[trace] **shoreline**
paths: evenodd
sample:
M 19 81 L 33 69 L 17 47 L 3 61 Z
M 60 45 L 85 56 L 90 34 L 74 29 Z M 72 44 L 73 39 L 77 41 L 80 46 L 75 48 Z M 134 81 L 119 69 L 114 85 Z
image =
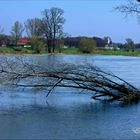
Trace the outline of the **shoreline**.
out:
M 23 54 L 25 53 L 21 54 L 23 53 L 19 54 L 21 53 L 17 54 L 19 53 L 0 53 L 0 56 L 42 56 L 46 55 L 50 56 L 57 55 L 76 55 L 87 56 L 85 55 L 90 56 L 121 56 L 136 57 L 140 57 L 140 54 L 134 55 L 124 54 L 126 55 L 122 54 L 113 54 L 105 53 L 107 54 L 97 53 L 86 54 L 78 53 L 50 53 L 52 54 L 44 53 L 36 54 L 32 53 L 28 54 L 29 53 L 25 54 L 27 53 Z

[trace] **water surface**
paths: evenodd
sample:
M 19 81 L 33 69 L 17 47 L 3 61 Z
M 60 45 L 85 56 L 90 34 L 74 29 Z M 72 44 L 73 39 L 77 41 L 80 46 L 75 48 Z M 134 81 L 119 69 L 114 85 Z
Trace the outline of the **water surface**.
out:
M 140 139 L 140 133 L 135 133 L 133 128 L 140 128 L 140 104 L 129 106 L 123 106 L 117 103 L 107 103 L 103 102 L 95 101 L 90 98 L 92 94 L 79 94 L 75 91 L 68 90 L 64 89 L 60 92 L 55 91 L 55 93 L 50 95 L 46 100 L 46 93 L 44 92 L 33 91 L 23 90 L 16 90 L 18 89 L 9 90 L 1 88 L 0 101 L 0 138 L 11 138 L 13 139 L 18 138 L 47 139 Z M 110 71 L 128 81 L 138 87 L 140 87 L 140 57 L 109 56 L 91 56 L 69 55 L 48 56 L 44 55 L 45 56 L 31 56 L 24 58 L 26 60 L 38 63 L 38 64 L 48 62 L 53 65 L 54 60 L 55 61 L 75 63 L 92 63 L 101 67 L 106 71 Z

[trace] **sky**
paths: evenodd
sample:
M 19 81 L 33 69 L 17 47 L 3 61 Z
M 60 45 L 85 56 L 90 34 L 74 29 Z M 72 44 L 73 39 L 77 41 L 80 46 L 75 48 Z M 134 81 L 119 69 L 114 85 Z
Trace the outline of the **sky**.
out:
M 10 34 L 11 28 L 15 21 L 19 21 L 23 23 L 29 18 L 36 18 L 34 17 L 42 18 L 41 11 L 45 10 L 43 9 L 48 9 L 52 7 L 57 7 L 62 9 L 65 11 L 64 16 L 66 20 L 65 24 L 64 25 L 64 31 L 72 36 L 87 36 L 92 37 L 94 36 L 104 38 L 105 36 L 109 36 L 111 37 L 113 42 L 117 42 L 124 43 L 126 38 L 130 38 L 136 43 L 140 43 L 140 24 L 135 16 L 131 16 L 126 18 L 124 18 L 125 16 L 118 12 L 114 10 L 114 7 L 118 6 L 126 2 L 124 1 L 126 0 L 0 0 L 0 26 L 2 26 L 3 27 L 6 34 Z

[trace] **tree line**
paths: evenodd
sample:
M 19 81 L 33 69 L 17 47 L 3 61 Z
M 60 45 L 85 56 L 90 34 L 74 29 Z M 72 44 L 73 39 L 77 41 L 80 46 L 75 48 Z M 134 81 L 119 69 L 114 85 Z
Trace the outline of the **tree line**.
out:
M 26 32 L 27 37 L 31 38 L 34 37 L 42 38 L 46 39 L 47 43 L 48 53 L 54 53 L 56 46 L 57 41 L 62 39 L 64 36 L 65 35 L 63 31 L 63 26 L 65 22 L 64 14 L 64 10 L 60 8 L 57 8 L 53 7 L 55 8 L 46 9 L 41 12 L 42 16 L 42 18 L 35 18 L 27 19 L 27 20 L 24 24 L 19 21 L 15 21 L 15 22 L 12 27 L 11 32 L 11 38 L 9 35 L 9 39 L 13 39 L 17 47 L 18 41 L 21 37 L 22 37 L 24 32 Z M 0 34 L 3 34 L 3 29 L 4 28 L 0 27 Z M 3 36 L 4 38 L 4 35 Z
M 34 42 L 31 44 L 41 44 L 40 39 L 42 39 L 48 51 L 48 53 L 54 53 L 56 49 L 60 50 L 61 46 L 61 44 L 71 47 L 75 47 L 82 48 L 83 51 L 86 46 L 88 48 L 83 52 L 89 52 L 90 48 L 88 51 L 89 45 L 90 47 L 92 43 L 93 46 L 91 50 L 94 48 L 99 47 L 103 47 L 107 45 L 108 46 L 107 42 L 109 37 L 100 38 L 96 37 L 70 37 L 68 34 L 64 33 L 63 28 L 65 21 L 66 21 L 64 17 L 64 9 L 54 7 L 49 9 L 45 9 L 41 12 L 42 18 L 32 18 L 28 19 L 23 24 L 19 21 L 15 21 L 11 29 L 11 35 L 4 35 L 4 30 L 0 25 L 0 45 L 4 43 L 10 45 L 14 43 L 17 47 L 19 39 L 26 33 L 26 37 L 30 38 Z M 139 0 L 128 0 L 128 4 L 126 5 L 121 5 L 115 8 L 117 10 L 120 12 L 127 14 L 134 13 L 139 15 L 140 13 L 139 4 L 140 4 Z M 127 38 L 125 44 L 117 44 L 119 48 L 123 48 L 127 51 L 132 50 L 133 52 L 135 48 L 140 46 L 139 44 L 135 45 L 132 39 L 128 38 Z M 112 43 L 112 39 L 110 43 L 109 45 L 113 44 Z M 83 42 L 84 46 L 84 47 L 80 47 L 83 46 L 81 42 Z M 89 44 L 89 39 L 90 40 L 90 46 Z M 84 42 L 87 41 L 87 43 Z

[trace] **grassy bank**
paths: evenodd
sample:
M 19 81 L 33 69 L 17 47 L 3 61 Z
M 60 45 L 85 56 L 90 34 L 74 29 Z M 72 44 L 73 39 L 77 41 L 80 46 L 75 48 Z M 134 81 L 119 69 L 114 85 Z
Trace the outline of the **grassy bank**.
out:
M 103 50 L 98 50 L 96 49 L 95 51 L 88 55 L 114 55 L 118 56 L 116 55 L 120 56 L 118 55 L 127 56 L 140 56 L 140 50 L 135 50 L 134 52 L 130 51 L 129 52 L 122 50 L 105 50 L 101 49 Z M 84 53 L 80 53 L 77 48 L 65 48 L 64 50 L 63 48 L 63 53 L 66 54 L 82 54 Z
M 17 47 L 0 47 L 0 54 L 15 54 L 19 55 L 22 54 L 20 55 L 25 54 L 37 54 L 36 51 L 31 48 Z M 47 52 L 47 51 L 41 51 L 40 54 L 48 53 Z
M 28 54 L 26 55 L 31 54 L 47 54 L 47 50 L 44 50 L 39 53 L 35 53 L 37 52 L 31 48 L 27 48 L 19 47 L 20 48 L 14 47 L 0 47 L 0 54 L 15 54 L 19 55 L 26 54 L 24 55 Z M 131 52 L 129 52 L 122 50 L 107 50 L 99 49 L 101 50 L 97 49 L 99 50 L 96 49 L 95 51 L 89 54 L 90 55 L 111 55 L 120 56 L 118 55 L 125 56 L 140 56 L 140 50 L 136 50 L 133 52 L 129 51 Z M 63 48 L 61 51 L 61 53 L 66 54 L 79 54 L 83 55 L 83 53 L 79 52 L 77 48 Z
M 110 50 L 102 51 L 98 50 L 100 51 L 96 51 L 92 54 L 103 55 L 113 55 L 120 56 L 118 55 L 127 56 L 140 56 L 140 51 L 133 51 L 135 52 L 129 51 L 129 52 L 122 50 L 116 50 L 118 51 Z

